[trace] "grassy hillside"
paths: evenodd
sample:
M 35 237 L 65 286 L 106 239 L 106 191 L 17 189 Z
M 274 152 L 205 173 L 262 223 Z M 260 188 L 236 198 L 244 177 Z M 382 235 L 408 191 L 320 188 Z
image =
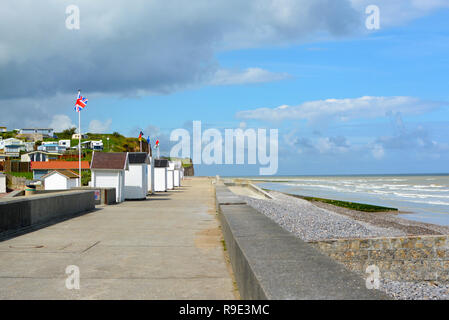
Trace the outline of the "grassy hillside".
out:
M 105 152 L 140 152 L 140 143 L 137 137 L 126 137 L 116 132 L 111 134 L 103 134 L 87 133 L 87 139 L 81 139 L 82 142 L 93 140 L 102 140 L 103 142 Z M 42 140 L 46 142 L 64 140 L 71 140 L 71 147 L 77 146 L 79 141 L 76 139 L 71 139 L 74 129 L 69 129 L 62 132 L 56 132 L 55 134 L 58 138 L 45 138 Z M 13 131 L 2 133 L 0 133 L 0 137 L 4 139 L 10 138 L 14 138 L 17 136 L 17 132 Z M 83 150 L 83 160 L 91 161 L 92 150 Z M 142 152 L 148 152 L 148 143 L 143 138 L 142 143 Z M 64 160 L 78 160 L 74 157 L 73 159 L 67 158 Z M 77 152 L 72 149 L 72 153 L 76 156 Z M 35 144 L 40 145 L 40 141 Z M 18 139 L 25 140 L 25 138 L 20 138 Z
M 105 152 L 136 152 L 140 151 L 140 143 L 137 137 L 126 137 L 118 133 L 108 134 L 103 134 L 87 133 L 87 139 L 82 139 L 81 141 L 102 140 L 103 142 Z M 44 141 L 57 141 L 63 139 L 71 139 L 71 145 L 73 147 L 78 145 L 78 140 L 73 140 L 70 135 L 68 136 L 62 132 L 58 132 L 60 133 L 55 133 L 58 139 L 44 139 Z M 148 146 L 146 141 L 142 140 L 142 152 L 148 152 Z

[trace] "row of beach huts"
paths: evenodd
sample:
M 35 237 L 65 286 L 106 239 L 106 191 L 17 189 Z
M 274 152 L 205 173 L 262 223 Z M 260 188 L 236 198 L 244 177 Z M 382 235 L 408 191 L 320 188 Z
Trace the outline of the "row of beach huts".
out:
M 119 203 L 128 200 L 146 199 L 147 195 L 156 192 L 165 192 L 181 186 L 181 182 L 184 178 L 184 168 L 180 160 L 172 161 L 165 159 L 155 159 L 147 152 L 132 152 L 110 153 L 94 151 L 91 162 L 81 160 L 81 170 L 83 174 L 90 170 L 90 181 L 87 187 L 82 187 L 78 161 L 35 161 L 30 163 L 33 173 L 33 179 L 27 187 L 40 186 L 39 190 L 52 191 L 68 190 L 81 187 L 98 190 L 115 188 L 115 202 Z M 4 190 L 0 189 L 0 193 L 6 192 L 5 175 L 0 174 L 0 185 L 4 185 Z
M 92 158 L 90 167 L 91 173 L 91 178 L 90 187 L 97 188 L 116 188 L 116 202 L 119 203 L 125 200 L 130 200 L 145 199 L 149 193 L 158 192 L 164 192 L 181 186 L 181 182 L 184 178 L 184 170 L 181 161 L 170 161 L 166 159 L 154 159 L 148 153 L 140 152 L 112 153 L 98 152 L 94 152 Z

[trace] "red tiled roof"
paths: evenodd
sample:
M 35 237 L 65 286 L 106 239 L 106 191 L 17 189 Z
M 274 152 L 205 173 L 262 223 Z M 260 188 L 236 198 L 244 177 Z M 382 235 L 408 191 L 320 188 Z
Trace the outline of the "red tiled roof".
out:
M 46 170 L 67 169 L 71 169 L 75 170 L 79 168 L 79 162 L 77 161 L 53 161 L 43 162 L 33 161 L 35 162 L 31 162 L 31 169 L 34 170 Z M 89 169 L 90 167 L 89 162 L 87 161 L 81 161 L 81 169 Z

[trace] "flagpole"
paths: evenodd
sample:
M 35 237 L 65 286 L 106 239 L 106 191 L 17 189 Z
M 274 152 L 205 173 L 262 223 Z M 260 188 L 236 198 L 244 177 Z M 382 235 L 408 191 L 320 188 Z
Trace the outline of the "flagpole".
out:
M 82 110 L 78 110 L 79 118 L 79 187 L 81 187 L 81 113 L 80 111 Z

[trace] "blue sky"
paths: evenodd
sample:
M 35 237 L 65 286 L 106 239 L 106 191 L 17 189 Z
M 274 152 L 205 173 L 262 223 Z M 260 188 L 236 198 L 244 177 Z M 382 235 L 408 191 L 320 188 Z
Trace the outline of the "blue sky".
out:
M 396 12 L 380 0 L 381 29 L 369 32 L 357 25 L 349 25 L 354 31 L 343 31 L 335 35 L 332 28 L 325 30 L 302 25 L 296 26 L 305 36 L 288 38 L 291 31 L 281 30 L 271 38 L 251 42 L 251 31 L 244 36 L 220 31 L 221 39 L 215 46 L 209 38 L 199 40 L 188 32 L 186 42 L 198 41 L 201 51 L 196 51 L 187 46 L 178 53 L 170 51 L 170 69 L 146 64 L 148 60 L 162 59 L 163 55 L 145 57 L 139 65 L 112 72 L 107 77 L 125 78 L 127 85 L 138 78 L 127 73 L 130 68 L 148 67 L 148 77 L 138 73 L 139 81 L 148 83 L 123 91 L 100 87 L 95 73 L 87 74 L 91 83 L 76 82 L 89 99 L 88 109 L 83 112 L 83 131 L 120 132 L 128 136 L 137 135 L 141 129 L 153 139 L 160 138 L 163 153 L 167 153 L 172 144 L 167 140 L 172 129 L 191 128 L 191 120 L 201 120 L 204 128 L 279 128 L 279 175 L 418 173 L 448 173 L 449 147 L 449 40 L 449 2 L 435 0 L 433 8 L 407 7 L 409 1 L 404 1 L 404 11 Z M 70 91 L 63 88 L 55 92 L 53 119 L 37 118 L 27 121 L 29 125 L 67 126 L 77 123 L 77 116 L 66 97 Z M 197 175 L 258 175 L 259 165 L 197 166 Z M 335 106 L 326 99 L 336 99 L 349 110 L 339 114 L 329 109 Z M 123 51 L 123 58 L 140 55 L 140 44 Z M 22 126 L 18 117 L 7 120 L 9 126 Z M 367 96 L 372 97 L 368 107 L 356 99 Z M 213 79 L 204 80 L 202 76 L 212 70 Z M 283 105 L 289 106 L 286 113 L 275 108 Z M 269 24 L 256 18 L 254 26 Z M 245 39 L 245 45 L 235 45 L 236 39 Z M 168 80 L 160 85 L 157 81 L 166 76 Z M 353 0 L 353 6 L 361 5 L 363 1 Z M 181 68 L 180 77 L 176 80 L 177 68 Z M 28 96 L 15 97 L 23 102 Z M 149 41 L 150 35 L 146 35 L 141 41 Z M 394 97 L 407 97 L 398 102 Z M 123 85 L 111 82 L 110 87 Z M 150 75 L 157 74 L 159 78 L 155 80 Z M 359 17 L 362 22 L 365 17 L 362 13 Z M 276 41 L 284 36 L 288 40 Z M 164 47 L 164 40 L 157 43 Z M 101 58 L 89 58 L 91 62 Z M 81 23 L 80 36 L 84 31 Z M 114 64 L 107 65 L 114 70 Z M 172 23 L 179 21 L 174 17 Z

